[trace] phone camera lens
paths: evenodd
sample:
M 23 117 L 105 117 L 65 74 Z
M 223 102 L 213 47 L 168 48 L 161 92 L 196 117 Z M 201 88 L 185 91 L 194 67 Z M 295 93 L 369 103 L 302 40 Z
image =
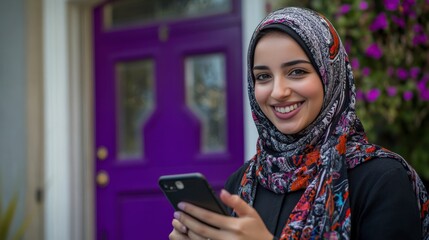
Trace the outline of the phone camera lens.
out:
M 182 181 L 176 181 L 175 184 L 178 190 L 179 189 L 180 190 L 184 188 L 184 185 Z

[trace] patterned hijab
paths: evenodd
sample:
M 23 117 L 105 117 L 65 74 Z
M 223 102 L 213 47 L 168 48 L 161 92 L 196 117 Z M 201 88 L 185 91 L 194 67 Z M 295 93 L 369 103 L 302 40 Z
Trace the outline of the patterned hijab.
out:
M 291 213 L 281 235 L 281 239 L 350 239 L 351 219 L 347 170 L 374 158 L 388 158 L 395 159 L 401 163 L 408 173 L 417 197 L 423 225 L 422 235 L 427 237 L 429 224 L 428 207 L 428 195 L 423 184 L 416 173 L 402 157 L 381 147 L 368 143 L 363 127 L 355 112 L 355 88 L 352 71 L 346 52 L 336 31 L 327 19 L 314 11 L 298 8 L 286 8 L 271 13 L 257 26 L 250 43 L 248 55 L 248 92 L 253 116 L 259 135 L 256 154 L 250 161 L 241 182 L 239 193 L 243 199 L 253 206 L 257 184 L 279 194 L 305 189 L 302 196 Z M 254 90 L 254 81 L 252 72 L 254 52 L 257 41 L 261 38 L 261 30 L 272 28 L 288 33 L 303 48 L 321 78 L 324 88 L 324 102 L 318 117 L 306 128 L 293 135 L 284 135 L 264 115 L 255 99 Z

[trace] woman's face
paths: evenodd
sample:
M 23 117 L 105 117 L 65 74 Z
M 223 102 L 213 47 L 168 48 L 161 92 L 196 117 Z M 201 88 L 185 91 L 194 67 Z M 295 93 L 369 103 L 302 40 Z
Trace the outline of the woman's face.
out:
M 255 84 L 255 97 L 261 109 L 266 116 L 276 127 L 280 131 L 284 134 L 295 134 L 302 130 L 315 120 L 321 110 L 324 96 L 322 83 L 320 78 L 304 51 L 295 40 L 285 34 L 277 32 L 271 32 L 261 38 L 255 47 L 253 73 Z

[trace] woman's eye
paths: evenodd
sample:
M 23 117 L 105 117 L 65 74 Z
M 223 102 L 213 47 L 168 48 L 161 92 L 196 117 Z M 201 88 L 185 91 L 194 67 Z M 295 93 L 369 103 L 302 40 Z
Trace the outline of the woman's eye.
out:
M 308 73 L 304 70 L 300 69 L 296 69 L 292 71 L 291 71 L 289 75 L 294 76 L 300 76 L 306 74 L 304 73 Z
M 257 74 L 255 77 L 255 79 L 259 81 L 263 81 L 269 79 L 270 77 L 270 75 L 268 74 Z

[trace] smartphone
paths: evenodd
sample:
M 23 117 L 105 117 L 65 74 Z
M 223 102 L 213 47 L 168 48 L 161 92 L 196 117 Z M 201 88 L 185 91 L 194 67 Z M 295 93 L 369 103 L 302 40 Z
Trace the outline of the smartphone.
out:
M 176 210 L 180 211 L 176 205 L 180 202 L 187 202 L 200 207 L 220 214 L 227 215 L 228 214 L 223 204 L 212 189 L 204 176 L 200 173 L 186 173 L 188 174 L 167 175 L 161 176 L 158 181 L 160 187 L 164 194 Z

